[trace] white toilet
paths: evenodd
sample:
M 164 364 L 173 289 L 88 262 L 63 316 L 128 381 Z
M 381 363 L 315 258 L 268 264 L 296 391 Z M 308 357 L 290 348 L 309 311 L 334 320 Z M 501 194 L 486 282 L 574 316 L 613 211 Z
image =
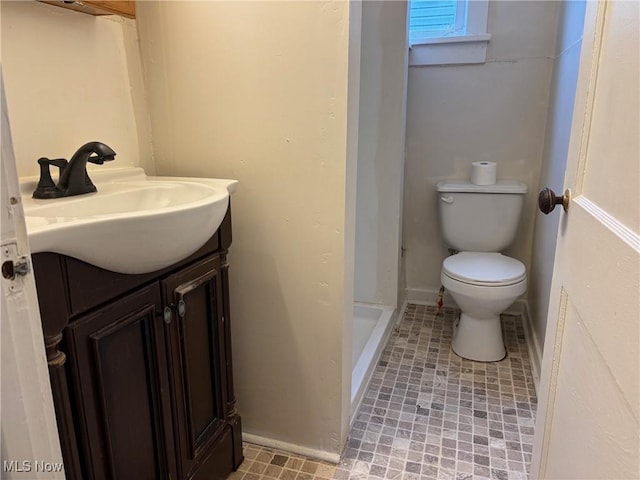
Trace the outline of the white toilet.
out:
M 527 287 L 526 267 L 519 261 L 499 253 L 511 244 L 516 235 L 527 186 L 522 182 L 502 180 L 492 185 L 476 185 L 466 181 L 451 180 L 438 182 L 437 186 L 439 209 L 443 236 L 446 244 L 459 252 L 444 260 L 441 276 L 443 286 L 450 293 L 462 312 L 454 327 L 452 346 L 455 353 L 464 358 L 479 361 L 497 361 L 503 359 L 506 355 L 501 329 L 500 314 L 525 292 Z

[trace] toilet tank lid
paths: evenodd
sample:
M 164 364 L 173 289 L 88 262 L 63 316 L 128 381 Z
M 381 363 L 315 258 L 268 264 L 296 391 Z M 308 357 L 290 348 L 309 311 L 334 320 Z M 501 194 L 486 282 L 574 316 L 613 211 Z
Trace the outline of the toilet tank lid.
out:
M 438 192 L 449 193 L 484 193 L 523 194 L 527 193 L 528 189 L 526 184 L 515 180 L 498 180 L 494 185 L 476 185 L 467 180 L 444 180 L 437 183 L 436 187 Z

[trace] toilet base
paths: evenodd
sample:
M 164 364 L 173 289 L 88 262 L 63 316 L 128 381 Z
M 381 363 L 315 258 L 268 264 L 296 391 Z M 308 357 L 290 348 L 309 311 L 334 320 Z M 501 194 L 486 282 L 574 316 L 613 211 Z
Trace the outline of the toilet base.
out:
M 472 317 L 463 312 L 454 325 L 452 344 L 453 352 L 463 358 L 476 361 L 491 362 L 502 360 L 506 357 L 506 351 L 502 335 L 501 323 L 499 314 L 493 317 L 480 319 Z

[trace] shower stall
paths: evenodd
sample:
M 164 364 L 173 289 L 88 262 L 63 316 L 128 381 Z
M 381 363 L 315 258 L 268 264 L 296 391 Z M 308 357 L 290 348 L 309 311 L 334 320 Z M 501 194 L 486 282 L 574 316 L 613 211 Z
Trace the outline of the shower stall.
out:
M 362 2 L 361 26 L 358 141 L 356 175 L 354 281 L 354 301 L 352 321 L 352 348 L 351 409 L 352 421 L 380 356 L 402 307 L 404 299 L 404 286 L 401 282 L 401 237 L 407 69 L 406 2 L 383 1 L 379 2 Z

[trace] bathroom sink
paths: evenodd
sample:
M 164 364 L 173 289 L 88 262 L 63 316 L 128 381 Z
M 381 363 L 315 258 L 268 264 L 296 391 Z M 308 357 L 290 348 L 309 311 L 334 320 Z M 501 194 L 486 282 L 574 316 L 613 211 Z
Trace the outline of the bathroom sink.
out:
M 30 198 L 36 181 L 31 178 L 21 182 L 23 202 L 31 253 L 53 252 L 71 256 L 96 266 L 119 273 L 136 274 L 152 272 L 173 264 L 187 257 L 203 246 L 219 227 L 228 209 L 230 195 L 238 187 L 235 180 L 178 177 L 149 177 L 139 168 L 122 168 L 103 171 L 92 171 L 91 175 L 98 192 L 64 198 L 43 200 Z

